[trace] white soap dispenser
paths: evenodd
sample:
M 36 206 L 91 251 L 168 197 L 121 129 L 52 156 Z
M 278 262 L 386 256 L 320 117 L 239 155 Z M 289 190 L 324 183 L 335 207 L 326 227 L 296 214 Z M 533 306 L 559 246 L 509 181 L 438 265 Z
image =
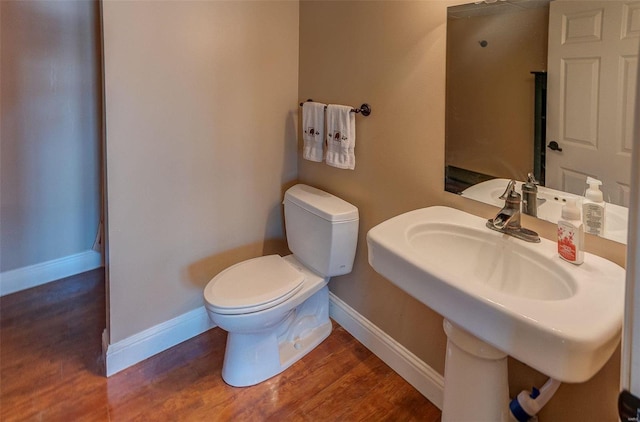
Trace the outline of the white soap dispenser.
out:
M 585 226 L 585 232 L 597 235 L 603 235 L 605 228 L 605 203 L 603 199 L 603 195 L 599 187 L 602 183 L 601 181 L 587 176 L 587 183 L 590 187 L 586 190 L 585 199 L 582 206 L 583 221 Z
M 584 226 L 581 219 L 580 210 L 576 205 L 576 200 L 570 197 L 562 209 L 561 218 L 558 222 L 557 237 L 557 241 L 558 253 L 560 257 L 567 261 L 577 265 L 582 264 L 584 260 L 584 253 L 583 249 L 584 243 Z

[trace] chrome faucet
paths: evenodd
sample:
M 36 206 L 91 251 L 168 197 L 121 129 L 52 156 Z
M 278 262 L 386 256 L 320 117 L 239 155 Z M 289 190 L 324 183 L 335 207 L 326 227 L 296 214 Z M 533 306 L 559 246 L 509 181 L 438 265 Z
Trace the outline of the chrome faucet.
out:
M 537 187 L 538 183 L 532 173 L 528 173 L 527 182 L 522 184 L 522 194 L 523 198 L 522 203 L 522 212 L 529 215 L 536 217 L 537 215 L 537 209 L 538 205 L 537 200 L 537 195 L 538 191 Z
M 538 188 L 539 182 L 535 178 L 535 177 L 532 173 L 528 173 L 527 181 L 522 184 L 522 212 L 537 218 L 537 211 L 538 207 L 544 203 L 546 199 L 538 197 Z
M 540 242 L 540 238 L 537 232 L 521 227 L 521 195 L 515 190 L 516 184 L 515 180 L 511 180 L 508 184 L 504 193 L 498 198 L 505 200 L 505 206 L 498 212 L 494 218 L 487 221 L 486 226 L 491 229 L 517 238 L 528 242 L 532 242 L 536 243 Z

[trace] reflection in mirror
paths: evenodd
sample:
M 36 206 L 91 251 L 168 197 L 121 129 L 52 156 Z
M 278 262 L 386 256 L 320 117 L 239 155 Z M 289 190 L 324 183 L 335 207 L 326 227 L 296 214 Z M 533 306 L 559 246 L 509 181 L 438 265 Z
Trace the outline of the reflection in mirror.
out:
M 630 170 L 637 59 L 640 46 L 640 1 L 508 0 L 448 7 L 447 38 L 446 138 L 445 157 L 445 190 L 498 206 L 503 206 L 492 194 L 503 189 L 510 178 L 525 183 L 530 172 L 539 181 L 537 208 L 532 215 L 556 223 L 562 203 L 569 197 L 584 197 L 587 176 L 601 180 L 607 211 L 604 236 L 625 244 Z

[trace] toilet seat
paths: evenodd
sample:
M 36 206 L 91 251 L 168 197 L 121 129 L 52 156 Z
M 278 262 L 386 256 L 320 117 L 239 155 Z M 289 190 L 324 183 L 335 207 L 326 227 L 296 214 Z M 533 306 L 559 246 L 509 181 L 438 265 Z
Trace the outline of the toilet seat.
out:
M 221 272 L 210 281 L 205 288 L 204 295 L 209 309 L 214 312 L 222 314 L 243 314 L 261 311 L 277 305 L 285 301 L 299 291 L 305 278 L 302 272 L 295 268 L 278 255 L 270 255 L 247 260 L 234 265 Z

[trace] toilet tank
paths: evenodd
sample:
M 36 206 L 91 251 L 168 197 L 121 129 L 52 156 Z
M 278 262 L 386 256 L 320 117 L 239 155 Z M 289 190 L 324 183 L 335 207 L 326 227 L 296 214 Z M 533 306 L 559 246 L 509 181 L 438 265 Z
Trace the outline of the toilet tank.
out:
M 302 184 L 298 184 L 288 189 L 285 194 L 284 203 L 285 222 L 288 245 L 294 256 L 303 264 L 319 274 L 326 277 L 338 276 L 351 272 L 354 260 L 357 242 L 359 218 L 358 209 L 353 205 L 335 196 L 321 190 Z

